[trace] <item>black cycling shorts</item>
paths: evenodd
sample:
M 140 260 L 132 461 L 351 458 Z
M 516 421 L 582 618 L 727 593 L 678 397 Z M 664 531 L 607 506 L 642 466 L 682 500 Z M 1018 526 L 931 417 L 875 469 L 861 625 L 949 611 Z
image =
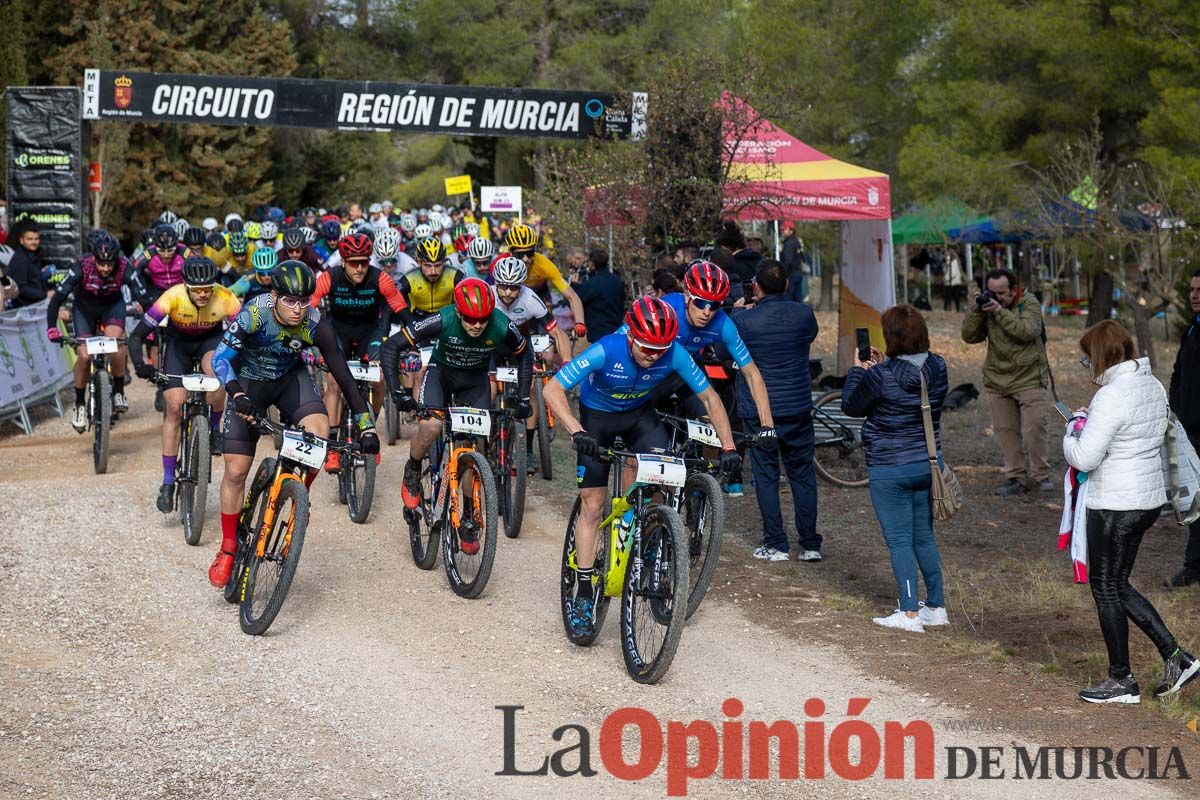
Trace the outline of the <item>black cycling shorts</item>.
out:
M 603 412 L 581 405 L 579 420 L 584 430 L 596 439 L 602 448 L 610 448 L 618 437 L 622 439 L 626 450 L 643 454 L 665 449 L 670 445 L 668 434 L 650 402 L 635 409 L 623 412 Z M 579 488 L 592 488 L 605 487 L 608 481 L 610 464 L 577 454 L 577 483 Z
M 428 366 L 418 396 L 418 402 L 425 406 L 443 408 L 453 405 L 482 409 L 491 409 L 491 393 L 489 376 L 487 370 L 461 370 L 430 362 Z
M 268 408 L 274 406 L 279 410 L 281 420 L 286 424 L 297 424 L 304 418 L 315 413 L 326 414 L 326 408 L 307 369 L 302 365 L 298 365 L 278 380 L 250 380 L 242 382 L 243 389 L 253 402 L 260 416 L 266 415 Z M 247 422 L 230 409 L 224 418 L 224 453 L 253 456 L 259 435 Z
M 78 299 L 74 302 L 72 312 L 73 335 L 77 338 L 81 338 L 104 334 L 103 328 L 107 326 L 116 326 L 124 330 L 126 323 L 126 303 L 120 295 L 110 303 L 94 305 L 80 303 Z
M 222 338 L 222 329 L 218 326 L 207 335 L 195 337 L 166 334 L 161 337 L 160 362 L 160 372 L 172 375 L 181 375 L 199 372 L 204 356 L 215 351 Z M 182 388 L 182 381 L 178 378 L 172 378 L 165 384 L 164 389 Z
M 367 356 L 370 342 L 374 336 L 376 329 L 374 325 L 362 327 L 344 326 L 334 322 L 333 327 L 337 340 L 339 349 L 346 361 L 358 361 Z

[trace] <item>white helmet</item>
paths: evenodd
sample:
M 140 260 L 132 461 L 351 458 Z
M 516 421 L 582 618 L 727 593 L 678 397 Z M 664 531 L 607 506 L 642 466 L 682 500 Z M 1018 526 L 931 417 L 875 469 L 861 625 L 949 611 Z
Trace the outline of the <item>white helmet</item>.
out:
M 415 226 L 413 233 L 414 238 L 419 239 L 429 238 L 432 234 L 432 226 L 426 222 Z
M 261 223 L 260 230 L 261 239 L 270 241 L 277 238 L 279 231 L 277 223 L 273 221 L 268 220 Z
M 417 219 L 415 215 L 411 213 L 405 213 L 401 215 L 400 222 L 400 227 L 407 233 L 413 233 L 417 225 Z
M 190 226 L 187 220 L 183 218 L 176 218 L 173 223 L 175 229 L 179 238 L 182 239 L 184 235 Z
M 524 261 L 511 256 L 507 256 L 498 260 L 491 271 L 495 284 L 519 285 L 524 283 L 528 276 L 528 268 Z
M 381 204 L 383 210 L 390 210 L 394 208 L 394 204 L 389 200 L 384 200 Z
M 368 208 L 368 214 L 377 214 L 382 213 L 382 206 L 378 203 L 372 203 Z
M 217 219 L 213 217 L 206 217 L 202 222 L 201 227 L 205 230 L 209 232 L 215 231 L 219 225 Z
M 475 261 L 479 261 L 490 260 L 494 254 L 494 247 L 492 241 L 486 238 L 477 236 L 470 241 L 468 248 L 468 256 Z
M 224 224 L 227 226 L 231 221 L 236 220 L 240 222 L 244 220 L 243 219 L 240 214 L 232 212 L 227 214 L 224 220 Z
M 480 234 L 480 226 L 476 223 L 470 222 L 465 225 L 468 234 L 473 237 L 478 237 Z
M 300 229 L 304 236 L 306 243 L 310 245 L 316 242 L 319 236 L 318 231 L 309 226 L 305 226 Z
M 379 260 L 384 261 L 394 260 L 397 256 L 400 242 L 400 236 L 398 232 L 391 228 L 380 230 L 374 243 L 374 254 Z
M 158 220 L 158 224 L 163 224 L 174 225 L 178 218 L 174 212 L 168 209 L 168 210 L 163 211 Z
M 435 204 L 431 207 L 431 211 L 439 214 L 444 211 L 444 207 L 439 204 Z

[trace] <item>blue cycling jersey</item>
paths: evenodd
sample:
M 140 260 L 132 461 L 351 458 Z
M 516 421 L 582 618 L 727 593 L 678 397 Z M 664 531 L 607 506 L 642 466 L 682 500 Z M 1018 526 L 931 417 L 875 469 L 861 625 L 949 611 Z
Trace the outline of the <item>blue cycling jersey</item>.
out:
M 709 323 L 702 328 L 695 328 L 688 321 L 686 312 L 687 298 L 681 293 L 671 293 L 661 299 L 675 310 L 679 323 L 679 331 L 675 341 L 694 356 L 704 347 L 723 342 L 739 367 L 743 367 L 751 361 L 750 355 L 738 332 L 733 320 L 722 310 L 718 309 Z
M 263 294 L 248 301 L 225 332 L 214 354 L 212 363 L 215 374 L 224 385 L 236 378 L 255 380 L 277 380 L 299 365 L 303 350 L 313 344 L 320 316 L 319 309 L 310 308 L 303 322 L 295 327 L 284 327 L 277 320 L 273 310 L 274 300 L 270 294 Z
M 638 365 L 630 352 L 626 334 L 618 332 L 601 338 L 582 353 L 569 360 L 555 375 L 555 379 L 567 390 L 580 384 L 580 404 L 593 410 L 604 412 L 618 412 L 631 410 L 647 404 L 651 390 L 673 372 L 678 374 L 695 394 L 699 394 L 709 388 L 709 383 L 695 362 L 676 342 L 670 351 L 649 367 L 643 368 Z

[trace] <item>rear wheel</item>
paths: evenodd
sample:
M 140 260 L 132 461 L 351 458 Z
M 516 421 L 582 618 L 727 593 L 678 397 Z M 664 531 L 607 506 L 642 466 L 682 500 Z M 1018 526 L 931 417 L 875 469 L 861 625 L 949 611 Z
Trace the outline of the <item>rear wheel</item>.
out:
M 238 541 L 233 568 L 223 591 L 224 599 L 230 603 L 239 603 L 245 569 L 248 562 L 249 549 L 255 532 L 260 528 L 267 489 L 274 475 L 276 458 L 263 459 L 250 485 L 248 494 L 249 502 L 238 520 Z
M 440 454 L 442 450 L 442 443 L 438 440 L 431 449 L 429 455 L 422 468 L 421 482 L 422 492 L 422 504 L 415 509 L 404 509 L 404 518 L 408 524 L 410 545 L 414 562 L 420 569 L 427 570 L 433 569 L 437 559 L 442 519 L 434 520 L 431 510 L 434 501 L 435 483 L 433 479 L 434 471 L 440 469 Z
M 687 580 L 688 576 L 687 536 L 682 521 L 673 509 L 658 505 L 647 508 L 642 514 L 641 529 L 635 539 L 634 550 L 626 571 L 621 604 L 621 643 L 627 672 L 637 683 L 656 684 L 667 672 L 677 649 L 685 621 L 688 592 Z
M 460 522 L 458 528 L 448 523 L 443 531 L 443 561 L 451 589 L 460 596 L 469 599 L 477 598 L 486 587 L 493 566 L 498 532 L 497 490 L 491 468 L 482 454 L 473 450 L 458 453 L 458 503 Z M 474 553 L 467 553 L 463 547 L 472 535 L 477 549 Z
M 596 596 L 594 608 L 592 633 L 584 635 L 575 634 L 571 625 L 572 607 L 576 591 L 577 576 L 576 571 L 577 562 L 576 527 L 581 508 L 581 502 L 577 497 L 571 513 L 565 535 L 560 576 L 560 606 L 565 633 L 569 641 L 580 646 L 587 646 L 595 641 L 603 625 L 610 599 L 604 592 L 605 562 L 608 540 L 606 535 L 598 534 L 597 538 L 596 557 L 594 563 L 596 579 L 599 583 L 592 593 Z
M 185 479 L 179 488 L 179 500 L 180 516 L 184 531 L 184 539 L 187 544 L 194 546 L 199 544 L 206 515 L 207 498 L 211 467 L 210 442 L 210 420 L 203 415 L 198 414 L 192 417 L 188 425 L 189 447 Z
M 681 513 L 688 537 L 689 574 L 688 578 L 689 592 L 686 617 L 690 619 L 703 600 L 717 566 L 723 537 L 724 507 L 724 497 L 719 484 L 713 476 L 705 473 L 694 473 L 688 477 L 683 489 L 684 495 Z
M 262 557 L 256 555 L 257 540 L 251 543 L 241 600 L 239 619 L 242 631 L 251 635 L 261 635 L 270 627 L 281 608 L 293 580 L 301 553 L 309 515 L 309 497 L 303 482 L 298 479 L 284 480 L 279 490 L 272 520 L 267 532 Z
M 400 418 L 400 413 L 394 402 L 390 393 L 385 396 L 385 402 L 384 407 L 387 432 L 387 444 L 390 446 L 394 445 L 399 438 Z
M 372 506 L 377 467 L 374 455 L 348 452 L 343 452 L 342 472 L 346 474 L 347 492 L 347 504 L 351 521 L 359 524 L 366 523 Z
M 525 498 L 527 487 L 527 462 L 528 454 L 523 440 L 524 426 L 516 420 L 510 418 L 505 422 L 507 439 L 504 467 L 500 465 L 498 457 L 495 464 L 497 481 L 504 523 L 504 533 L 509 538 L 517 538 L 520 534 L 525 507 Z
M 113 418 L 112 405 L 112 375 L 106 370 L 97 370 L 92 377 L 90 405 L 89 409 L 93 431 L 93 454 L 94 470 L 96 474 L 106 474 L 108 464 L 110 432 Z
M 532 404 L 537 416 L 536 427 L 541 473 L 544 480 L 552 480 L 553 472 L 551 441 L 551 430 L 548 420 L 548 412 L 544 402 L 543 393 L 543 385 L 540 378 L 535 377 L 533 384 L 533 393 Z
M 825 393 L 815 401 L 813 420 L 815 441 L 814 458 L 814 467 L 820 477 L 833 485 L 845 488 L 864 487 L 868 485 L 867 466 L 861 436 L 861 424 L 856 421 L 848 421 L 840 410 L 841 390 Z

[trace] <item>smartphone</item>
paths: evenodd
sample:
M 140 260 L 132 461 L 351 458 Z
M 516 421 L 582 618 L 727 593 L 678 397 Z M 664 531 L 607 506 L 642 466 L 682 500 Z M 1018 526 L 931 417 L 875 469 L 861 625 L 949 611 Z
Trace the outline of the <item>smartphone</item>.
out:
M 1073 413 L 1066 404 L 1060 401 L 1055 401 L 1053 405 L 1060 415 L 1063 417 L 1064 421 L 1070 420 Z
M 855 333 L 859 360 L 864 363 L 870 360 L 871 356 L 869 334 L 869 330 L 865 328 L 856 328 Z

